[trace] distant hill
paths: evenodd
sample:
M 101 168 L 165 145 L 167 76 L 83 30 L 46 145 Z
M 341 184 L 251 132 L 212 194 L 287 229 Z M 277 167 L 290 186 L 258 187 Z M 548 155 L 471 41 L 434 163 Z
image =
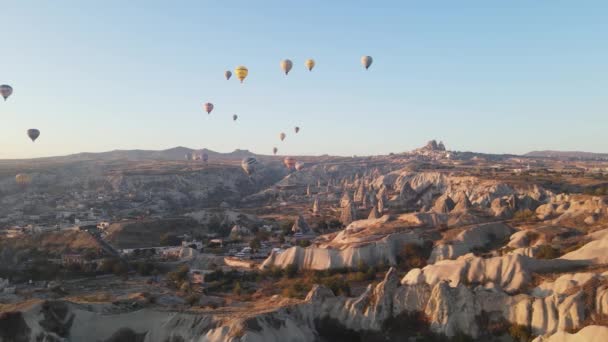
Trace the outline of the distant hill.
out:
M 577 151 L 556 151 L 547 150 L 543 151 L 533 151 L 526 154 L 524 156 L 533 157 L 549 158 L 562 159 L 567 159 L 590 160 L 608 160 L 608 153 L 597 153 Z
M 136 161 L 149 160 L 161 160 L 165 161 L 178 160 L 185 160 L 187 154 L 197 151 L 201 151 L 207 153 L 210 158 L 226 160 L 239 160 L 248 156 L 255 156 L 255 154 L 247 150 L 240 150 L 238 149 L 228 153 L 222 153 L 206 149 L 195 149 L 180 146 L 164 150 L 115 150 L 111 151 L 94 153 L 90 152 L 86 152 L 62 156 L 38 158 L 34 160 L 53 162 L 65 162 L 86 161 L 90 160 L 95 161 L 124 160 Z M 5 162 L 11 160 L 4 160 Z

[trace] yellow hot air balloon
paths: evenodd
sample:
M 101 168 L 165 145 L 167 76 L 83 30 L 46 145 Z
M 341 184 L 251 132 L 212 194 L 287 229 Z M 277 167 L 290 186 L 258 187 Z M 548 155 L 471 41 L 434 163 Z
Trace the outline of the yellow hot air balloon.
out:
M 312 69 L 313 69 L 315 65 L 315 61 L 313 59 L 309 59 L 305 61 L 305 66 L 309 69 L 307 70 L 312 71 Z
M 19 173 L 21 174 L 17 174 L 15 177 L 16 182 L 19 186 L 24 187 L 28 186 L 31 182 L 31 176 L 27 175 L 29 174 L 25 174 Z
M 248 69 L 244 66 L 239 66 L 235 68 L 235 72 L 234 72 L 236 76 L 240 81 L 242 84 L 244 80 L 248 75 Z
M 280 66 L 283 71 L 284 71 L 285 75 L 288 75 L 293 66 L 293 64 L 291 60 L 287 59 L 280 61 Z

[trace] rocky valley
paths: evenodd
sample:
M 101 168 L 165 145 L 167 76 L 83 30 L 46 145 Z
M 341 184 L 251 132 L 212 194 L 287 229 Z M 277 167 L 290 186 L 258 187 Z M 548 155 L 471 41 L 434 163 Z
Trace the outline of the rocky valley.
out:
M 294 157 L 302 163 L 298 170 L 285 167 L 281 157 L 254 155 L 246 150 L 225 154 L 208 151 L 209 161 L 183 160 L 192 150 L 180 148 L 163 151 L 124 151 L 42 159 L 0 162 L 0 341 L 140 341 L 144 342 L 219 341 L 608 341 L 608 161 L 562 154 L 494 155 L 447 150 L 443 143 L 433 141 L 414 151 L 388 155 L 359 157 Z M 260 164 L 251 176 L 239 168 L 242 158 L 255 157 Z M 31 183 L 22 187 L 14 182 L 17 171 L 31 174 Z

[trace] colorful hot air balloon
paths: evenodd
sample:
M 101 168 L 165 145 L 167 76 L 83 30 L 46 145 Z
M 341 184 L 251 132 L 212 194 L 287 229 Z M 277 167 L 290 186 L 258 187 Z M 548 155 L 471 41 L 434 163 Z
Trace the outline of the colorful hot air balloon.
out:
M 213 112 L 214 107 L 215 106 L 211 103 L 208 102 L 203 105 L 205 111 L 209 114 L 210 114 L 212 110 Z
M 37 129 L 28 129 L 27 132 L 28 137 L 34 142 L 40 135 L 40 131 Z
M 6 101 L 9 96 L 13 93 L 13 88 L 9 85 L 0 85 L 0 93 L 4 99 Z
M 285 137 L 286 139 L 286 134 L 282 132 L 279 136 L 281 141 L 284 141 Z
M 28 186 L 31 182 L 31 176 L 21 173 L 19 175 L 18 173 L 15 177 L 16 182 L 19 186 L 24 187 Z
M 365 67 L 366 71 L 371 65 L 373 61 L 373 58 L 370 56 L 364 56 L 362 57 L 361 58 L 361 64 Z
M 300 131 L 300 127 L 296 126 L 295 128 L 294 126 L 294 130 L 296 134 Z
M 296 160 L 292 157 L 285 157 L 283 161 L 286 168 L 290 170 L 292 170 L 295 168 Z
M 240 81 L 242 84 L 244 80 L 248 75 L 248 69 L 244 66 L 237 66 L 239 67 L 235 68 L 235 74 L 236 76 Z
M 236 121 L 238 119 L 238 115 L 234 114 L 233 117 L 233 121 Z
M 305 66 L 309 69 L 307 70 L 312 71 L 312 69 L 313 69 L 315 65 L 315 61 L 313 59 L 309 59 L 305 61 Z
M 280 61 L 280 66 L 283 71 L 284 71 L 287 76 L 293 66 L 293 64 L 291 60 L 287 59 Z
M 224 74 L 227 81 L 228 80 L 231 78 L 232 74 L 233 73 L 229 70 L 227 70 L 227 72 L 226 70 Z
M 276 155 L 278 151 L 278 148 L 277 147 L 273 147 L 273 154 Z
M 296 162 L 295 164 L 295 168 L 298 172 L 299 171 L 303 169 L 305 164 L 302 162 Z
M 246 172 L 247 175 L 251 175 L 255 172 L 255 168 L 257 163 L 257 160 L 253 157 L 247 157 L 242 160 L 241 165 L 242 169 Z

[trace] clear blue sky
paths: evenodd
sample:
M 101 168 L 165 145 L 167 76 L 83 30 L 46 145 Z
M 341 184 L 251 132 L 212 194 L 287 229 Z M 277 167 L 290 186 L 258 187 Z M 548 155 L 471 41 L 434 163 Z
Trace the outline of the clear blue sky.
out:
M 117 149 L 162 149 L 180 145 L 195 148 L 205 147 L 224 152 L 239 148 L 270 154 L 274 145 L 284 154 L 376 154 L 410 150 L 433 138 L 444 140 L 449 149 L 517 153 L 538 149 L 557 149 L 608 152 L 608 1 L 284 1 L 56 1 L 3 1 L 0 10 L 3 31 L 0 58 L 0 83 L 10 83 L 16 91 L 6 103 L 0 101 L 0 158 L 18 158 Z M 223 71 L 244 63 L 251 72 L 244 85 L 223 79 Z M 285 57 L 294 60 L 294 70 L 287 78 L 280 72 L 279 61 Z M 375 57 L 373 67 L 367 73 L 358 61 L 363 54 Z M 35 127 L 43 132 L 35 145 L 26 137 L 25 130 Z M 211 100 L 217 109 L 209 116 L 202 111 L 201 104 Z M 310 74 L 302 63 L 312 56 L 318 64 Z M 289 135 L 282 144 L 277 137 L 282 130 Z M 294 125 L 303 127 L 299 135 L 293 136 Z M 230 121 L 233 113 L 240 115 L 237 123 Z

